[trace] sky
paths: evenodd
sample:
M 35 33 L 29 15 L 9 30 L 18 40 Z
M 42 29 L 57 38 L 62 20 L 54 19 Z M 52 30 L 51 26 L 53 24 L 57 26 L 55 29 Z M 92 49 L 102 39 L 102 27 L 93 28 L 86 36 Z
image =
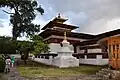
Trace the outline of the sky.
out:
M 69 20 L 65 23 L 70 24 L 80 27 L 74 31 L 76 31 L 80 33 L 97 34 L 103 33 L 109 31 L 117 29 L 120 29 L 120 0 L 38 0 L 39 4 L 43 7 L 45 11 L 44 15 L 41 16 L 38 12 L 37 14 L 38 14 L 36 18 L 33 22 L 36 24 L 40 24 L 41 26 L 41 28 L 51 20 L 59 14 L 57 13 L 61 13 L 61 15 L 63 18 L 67 18 Z M 3 9 L 0 9 L 0 35 L 11 36 L 13 35 L 11 34 L 12 28 L 10 24 L 9 23 L 9 15 L 8 15 L 1 10 L 7 10 L 11 11 L 10 10 L 6 8 L 1 8 Z M 24 39 L 26 38 L 22 38 L 20 39 Z

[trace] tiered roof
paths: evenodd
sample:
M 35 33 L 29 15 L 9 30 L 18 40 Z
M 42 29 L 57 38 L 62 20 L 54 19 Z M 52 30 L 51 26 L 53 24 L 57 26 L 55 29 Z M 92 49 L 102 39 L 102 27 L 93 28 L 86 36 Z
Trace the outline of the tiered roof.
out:
M 72 30 L 78 28 L 78 27 L 66 24 L 63 24 L 64 22 L 68 20 L 68 19 L 61 18 L 60 14 L 59 13 L 58 17 L 56 17 L 42 28 L 42 30 L 44 30 L 48 28 L 58 27 L 61 28 L 71 29 Z
M 59 30 L 56 30 L 48 29 L 44 31 L 40 34 L 38 34 L 44 38 L 45 38 L 49 37 L 51 35 L 64 36 L 64 32 Z M 91 39 L 95 38 L 95 35 L 93 35 L 82 33 L 68 32 L 67 33 L 67 37 L 79 38 L 84 39 Z

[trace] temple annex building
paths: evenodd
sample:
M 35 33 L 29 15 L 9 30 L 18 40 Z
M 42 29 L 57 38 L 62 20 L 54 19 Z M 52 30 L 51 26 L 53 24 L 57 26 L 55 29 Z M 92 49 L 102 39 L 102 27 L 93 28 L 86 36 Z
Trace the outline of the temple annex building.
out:
M 100 34 L 96 35 L 88 34 L 84 33 L 72 32 L 72 30 L 74 30 L 78 28 L 77 26 L 65 24 L 63 23 L 68 20 L 61 17 L 59 13 L 58 17 L 56 17 L 51 21 L 45 25 L 42 29 L 43 30 L 45 30 L 38 35 L 42 36 L 44 38 L 44 42 L 45 41 L 49 44 L 50 50 L 49 48 L 49 53 L 43 54 L 40 55 L 40 59 L 41 58 L 49 59 L 46 57 L 52 55 L 53 57 L 57 56 L 57 52 L 59 51 L 60 47 L 64 46 L 60 43 L 63 41 L 65 34 L 67 39 L 67 40 L 70 44 L 69 48 L 75 53 L 71 54 L 78 59 L 79 59 L 79 63 L 82 64 L 100 65 L 105 65 L 109 63 L 113 68 L 120 68 L 120 29 L 115 30 Z M 44 55 L 45 57 L 43 57 Z

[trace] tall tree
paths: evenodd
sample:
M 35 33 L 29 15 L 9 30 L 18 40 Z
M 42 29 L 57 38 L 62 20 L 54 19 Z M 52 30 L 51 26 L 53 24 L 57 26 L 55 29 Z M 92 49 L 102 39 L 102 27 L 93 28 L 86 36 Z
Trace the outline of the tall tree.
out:
M 13 8 L 14 12 L 15 13 L 11 13 L 4 10 L 3 11 L 9 14 L 10 14 L 10 23 L 11 23 L 13 27 L 12 31 L 13 39 L 15 40 L 18 38 L 16 37 L 21 37 L 22 35 L 27 34 L 27 36 L 29 36 L 35 34 L 35 33 L 40 31 L 40 25 L 36 25 L 31 22 L 35 19 L 36 15 L 36 11 L 40 12 L 42 16 L 43 12 L 44 14 L 44 9 L 39 5 L 38 7 L 38 2 L 35 0 L 0 0 L 0 7 L 4 7 L 6 6 L 10 8 L 12 10 Z

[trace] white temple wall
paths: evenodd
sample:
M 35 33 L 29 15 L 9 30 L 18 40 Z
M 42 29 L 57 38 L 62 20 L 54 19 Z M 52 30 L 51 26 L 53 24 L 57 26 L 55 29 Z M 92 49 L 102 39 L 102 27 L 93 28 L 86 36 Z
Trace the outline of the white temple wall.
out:
M 101 53 L 102 51 L 102 49 L 88 49 L 88 51 L 87 49 L 88 53 Z
M 61 47 L 60 44 L 56 43 L 50 43 L 49 46 L 50 50 L 49 48 L 50 53 L 55 53 L 59 51 Z
M 21 55 L 19 54 L 12 54 L 10 55 L 11 57 L 14 56 L 16 58 L 21 58 Z
M 87 52 L 90 53 L 101 53 L 102 51 L 102 49 L 100 48 L 97 48 L 93 49 L 87 49 Z M 83 46 L 77 46 L 76 49 L 77 52 L 75 53 L 84 53 L 86 51 L 84 49 L 80 50 L 80 47 L 85 47 Z M 91 45 L 84 45 L 87 46 L 95 46 L 99 44 L 93 44 Z
M 79 61 L 80 64 L 84 64 L 97 65 L 104 65 L 108 64 L 108 59 L 106 59 L 102 58 L 102 55 L 96 55 L 96 58 L 87 58 L 87 55 L 83 55 L 86 57 L 84 58 L 80 58 Z M 95 48 L 89 49 L 88 47 L 87 51 L 88 55 L 90 53 L 102 53 L 102 49 L 100 48 Z M 81 54 L 85 53 L 85 49 L 83 48 L 84 49 L 80 49 L 80 47 L 95 46 L 99 45 L 97 44 L 92 44 L 92 45 L 78 46 L 75 48 L 77 49 L 77 53 L 81 53 Z
M 68 56 L 65 52 L 64 57 L 62 54 L 58 53 L 59 55 L 58 56 L 60 57 L 56 57 L 52 58 L 52 56 L 49 56 L 49 59 L 41 58 L 36 58 L 34 59 L 35 61 L 49 65 L 52 65 L 60 67 L 65 67 L 72 66 L 71 62 L 75 63 L 73 65 L 75 66 L 76 65 L 77 67 L 78 63 L 83 64 L 98 65 L 104 65 L 108 64 L 108 59 L 104 59 L 103 60 L 102 55 L 96 55 L 96 58 L 87 58 L 87 55 L 85 55 L 85 58 L 80 58 L 77 62 L 77 58 L 76 60 L 74 56 L 74 59 L 72 56 L 72 59 L 68 59 L 70 58 L 69 55 Z M 50 46 L 50 53 L 54 53 L 57 54 L 57 52 L 60 52 L 61 48 L 60 44 L 56 43 L 52 43 L 48 45 Z M 101 53 L 102 51 L 102 49 L 98 48 L 94 48 L 96 49 L 88 49 L 88 54 L 91 53 Z M 80 46 L 77 46 L 76 49 L 77 49 L 77 53 L 84 53 L 85 51 L 84 49 L 83 51 L 84 47 L 82 50 L 80 50 Z M 72 52 L 73 47 L 74 46 L 70 45 L 68 47 Z M 90 46 L 94 46 L 98 44 L 92 44 L 94 45 L 88 45 Z
M 108 63 L 108 59 L 102 59 L 102 55 L 97 55 L 97 58 L 95 59 L 87 59 L 87 58 L 86 54 L 84 59 L 80 58 L 79 61 L 80 64 L 84 64 L 97 65 L 107 65 Z
M 39 62 L 45 64 L 50 65 L 50 61 L 51 60 L 47 59 L 35 58 L 34 61 Z
M 82 53 L 84 51 L 80 51 L 80 50 L 79 46 L 76 46 L 76 53 Z

